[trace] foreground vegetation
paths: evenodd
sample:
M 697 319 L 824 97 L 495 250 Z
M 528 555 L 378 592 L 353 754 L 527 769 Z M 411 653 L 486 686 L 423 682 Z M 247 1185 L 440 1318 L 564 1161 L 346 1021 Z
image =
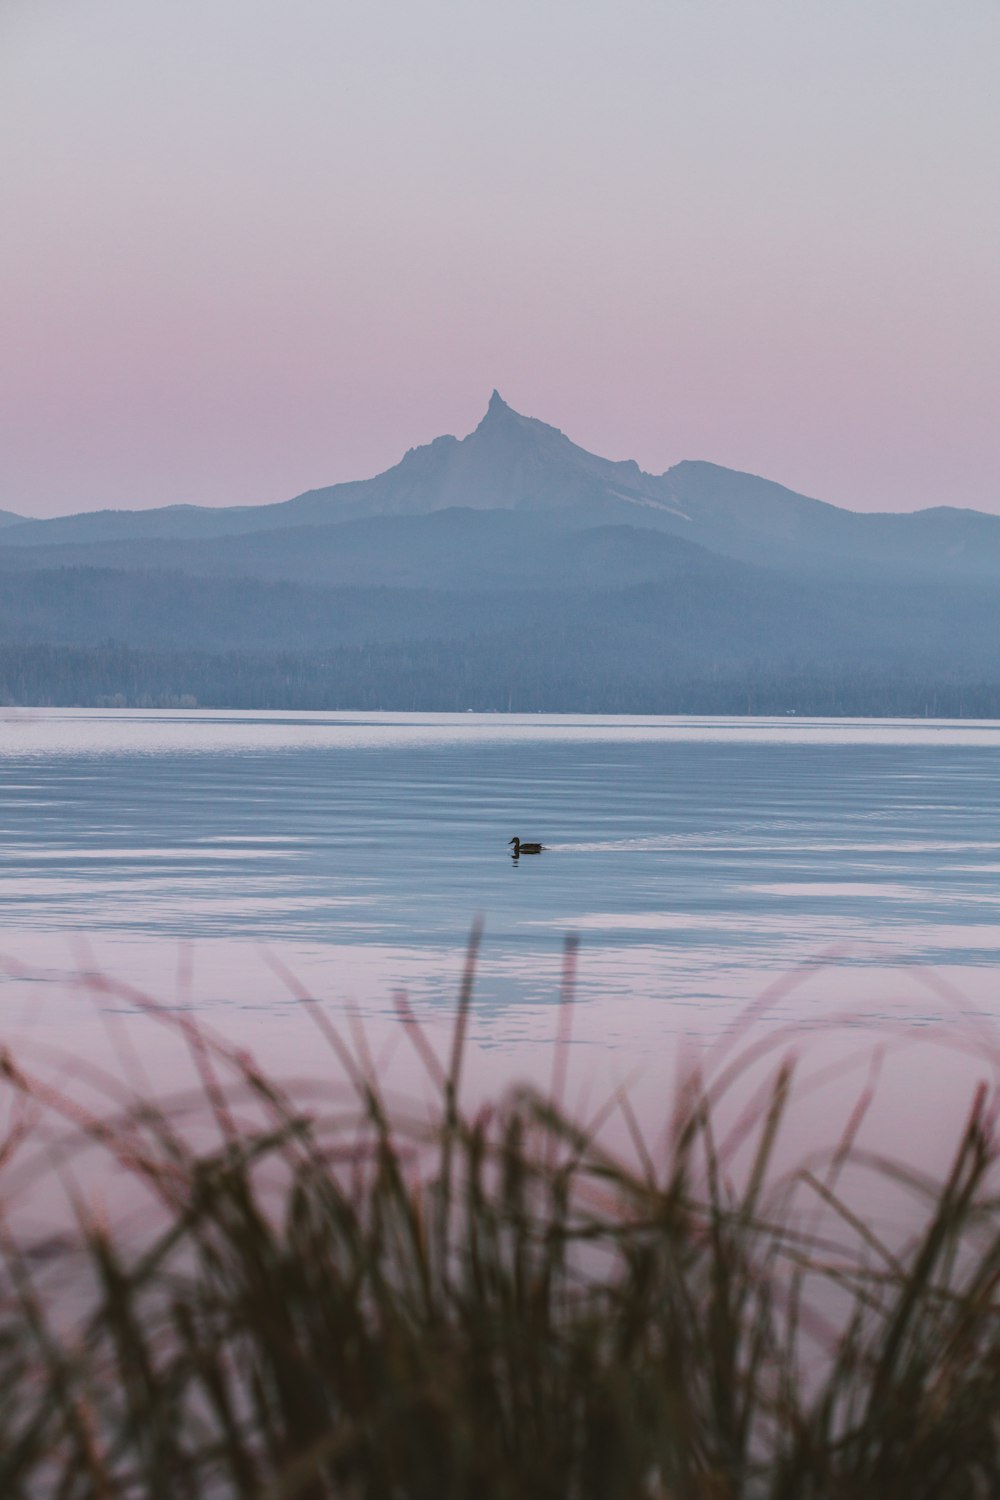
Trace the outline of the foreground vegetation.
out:
M 102 1113 L 32 1077 L 13 1056 L 2 1057 L 7 1128 L 0 1258 L 0 1493 L 9 1500 L 182 1500 L 204 1497 L 529 1500 L 727 1500 L 731 1497 L 963 1500 L 1000 1491 L 1000 1204 L 991 1185 L 997 1150 L 987 1094 L 974 1098 L 948 1176 L 936 1186 L 862 1157 L 857 1136 L 869 1098 L 861 1095 L 844 1134 L 825 1156 L 778 1168 L 783 1123 L 796 1082 L 792 1061 L 749 1052 L 708 1074 L 692 1066 L 673 1098 L 669 1137 L 653 1150 L 620 1096 L 586 1124 L 565 1113 L 565 1050 L 557 1048 L 550 1090 L 519 1089 L 463 1109 L 461 1076 L 472 981 L 471 954 L 449 1056 L 439 1061 L 403 1000 L 398 1010 L 438 1103 L 432 1112 L 386 1100 L 359 1031 L 345 1041 L 318 1007 L 311 1010 L 343 1081 L 306 1098 L 191 1028 L 185 1031 L 200 1080 L 199 1110 L 130 1099 Z M 908 1189 L 918 1208 L 905 1242 L 886 1244 L 843 1198 L 846 1177 L 861 1165 Z M 22 1197 L 43 1166 L 67 1178 L 77 1210 L 72 1234 L 28 1234 Z M 142 1212 L 109 1216 L 77 1189 L 84 1146 L 128 1174 Z M 766 1081 L 728 1110 L 740 1080 L 765 1067 Z

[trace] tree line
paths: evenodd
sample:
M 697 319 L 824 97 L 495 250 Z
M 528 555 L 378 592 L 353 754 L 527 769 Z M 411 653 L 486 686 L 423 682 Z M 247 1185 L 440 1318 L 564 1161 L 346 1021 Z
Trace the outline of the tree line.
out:
M 251 710 L 482 711 L 656 714 L 732 714 L 1000 718 L 1000 680 L 965 680 L 938 673 L 891 673 L 882 669 L 836 671 L 827 666 L 721 663 L 693 673 L 661 660 L 638 661 L 630 668 L 583 661 L 570 649 L 516 637 L 342 646 L 320 652 L 152 651 L 111 642 L 95 647 L 0 643 L 0 702 L 7 707 L 223 708 Z

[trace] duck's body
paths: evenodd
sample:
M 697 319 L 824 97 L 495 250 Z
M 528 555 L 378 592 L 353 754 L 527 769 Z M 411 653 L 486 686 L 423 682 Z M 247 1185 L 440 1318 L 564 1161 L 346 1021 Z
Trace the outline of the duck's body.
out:
M 536 842 L 527 843 L 522 841 L 517 837 L 513 837 L 508 844 L 513 846 L 513 857 L 516 858 L 523 854 L 537 854 L 542 852 L 545 847 L 543 844 Z

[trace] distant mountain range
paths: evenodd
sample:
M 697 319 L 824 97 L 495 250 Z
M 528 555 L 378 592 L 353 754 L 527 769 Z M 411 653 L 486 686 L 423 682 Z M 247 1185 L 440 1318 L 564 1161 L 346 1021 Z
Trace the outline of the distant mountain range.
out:
M 424 667 L 373 665 L 344 677 L 344 708 L 377 691 L 370 674 L 384 675 L 389 708 L 419 679 L 427 706 L 450 694 L 450 662 L 463 662 L 457 698 L 473 694 L 478 660 L 494 701 L 473 706 L 516 707 L 520 683 L 533 681 L 533 707 L 562 706 L 569 679 L 582 707 L 622 706 L 623 684 L 633 683 L 647 708 L 662 684 L 681 680 L 732 681 L 744 707 L 747 681 L 774 684 L 865 677 L 866 681 L 1000 682 L 1000 517 L 944 506 L 908 514 L 862 514 L 807 498 L 770 481 L 701 462 L 683 462 L 659 476 L 587 453 L 550 425 L 514 412 L 494 391 L 482 422 L 467 438 L 439 437 L 371 480 L 332 485 L 271 506 L 90 512 L 41 521 L 0 513 L 0 640 L 10 651 L 55 645 L 107 653 L 109 642 L 143 652 L 323 652 L 426 647 Z M 55 682 L 29 690 L 72 701 L 76 688 Z M 25 681 L 0 678 L 0 695 L 21 702 Z M 90 702 L 103 668 L 94 667 L 79 693 Z M 309 669 L 296 676 L 307 708 Z M 123 696 L 110 678 L 106 698 Z
M 45 520 L 28 520 L 0 512 L 0 546 L 29 548 L 167 539 L 197 541 L 389 517 L 417 517 L 448 509 L 525 512 L 573 530 L 606 522 L 668 533 L 728 556 L 758 563 L 826 570 L 859 567 L 967 576 L 1000 576 L 1000 516 L 945 505 L 911 513 L 858 513 L 800 495 L 774 482 L 704 462 L 681 462 L 660 476 L 644 473 L 634 461 L 614 462 L 588 453 L 550 425 L 514 412 L 494 390 L 484 419 L 466 439 L 443 436 L 406 454 L 398 464 L 373 479 L 336 484 L 276 504 L 225 508 L 178 506 L 138 511 L 96 511 Z

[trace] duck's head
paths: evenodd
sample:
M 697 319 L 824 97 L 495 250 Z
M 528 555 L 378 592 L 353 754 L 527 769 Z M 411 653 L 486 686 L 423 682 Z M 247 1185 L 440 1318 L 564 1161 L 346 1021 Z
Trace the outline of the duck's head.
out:
M 509 840 L 509 846 L 512 845 L 516 848 L 521 842 L 519 838 L 515 836 Z

